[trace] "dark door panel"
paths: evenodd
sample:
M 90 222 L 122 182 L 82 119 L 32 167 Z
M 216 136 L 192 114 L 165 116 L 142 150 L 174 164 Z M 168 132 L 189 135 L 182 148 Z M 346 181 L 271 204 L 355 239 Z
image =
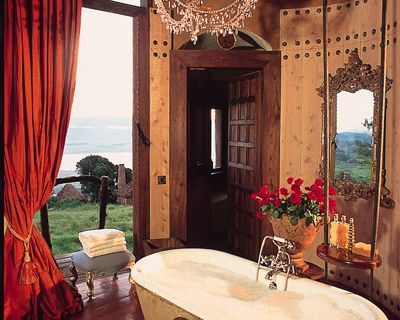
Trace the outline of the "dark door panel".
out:
M 230 212 L 230 236 L 232 249 L 234 253 L 245 258 L 256 259 L 258 254 L 260 233 L 260 223 L 255 217 L 255 206 L 249 195 L 256 190 L 260 183 L 261 172 L 260 167 L 260 143 L 259 112 L 261 111 L 262 99 L 261 89 L 262 85 L 262 77 L 261 72 L 254 72 L 232 80 L 229 86 L 229 105 L 228 128 L 228 183 Z

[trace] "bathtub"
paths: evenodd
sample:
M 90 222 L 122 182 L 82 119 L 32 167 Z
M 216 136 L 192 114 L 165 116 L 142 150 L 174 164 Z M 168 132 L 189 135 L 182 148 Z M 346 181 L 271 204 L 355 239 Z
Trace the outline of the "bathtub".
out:
M 209 320 L 261 320 L 265 319 L 274 320 L 299 319 L 316 320 L 387 319 L 383 312 L 368 300 L 344 290 L 311 280 L 291 276 L 288 282 L 288 291 L 282 291 L 285 280 L 284 274 L 278 274 L 276 278 L 278 290 L 269 290 L 268 281 L 264 279 L 268 268 L 260 271 L 259 281 L 255 281 L 257 263 L 219 251 L 204 249 L 177 249 L 157 253 L 147 256 L 138 261 L 132 271 L 132 277 L 135 282 L 140 303 L 146 320 L 202 319 Z

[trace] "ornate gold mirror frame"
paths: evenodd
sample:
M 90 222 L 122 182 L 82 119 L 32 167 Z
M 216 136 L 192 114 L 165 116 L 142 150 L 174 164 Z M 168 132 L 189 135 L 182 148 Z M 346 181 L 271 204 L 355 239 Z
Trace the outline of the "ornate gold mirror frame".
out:
M 330 184 L 335 187 L 337 194 L 342 195 L 345 200 L 356 200 L 360 198 L 369 200 L 374 198 L 376 168 L 376 160 L 378 156 L 377 143 L 378 136 L 379 108 L 380 83 L 381 79 L 381 69 L 379 65 L 374 69 L 368 64 L 363 64 L 356 49 L 350 52 L 348 63 L 342 67 L 337 69 L 335 76 L 329 75 L 329 117 L 330 121 L 329 126 L 330 137 L 335 139 L 336 131 L 336 126 L 337 94 L 343 91 L 354 93 L 362 89 L 365 89 L 373 92 L 374 99 L 373 114 L 372 141 L 372 167 L 371 184 L 355 183 L 350 181 L 345 177 L 341 180 L 336 179 L 331 175 L 330 180 Z M 395 203 L 389 196 L 391 191 L 385 186 L 386 176 L 385 166 L 383 165 L 382 175 L 381 206 L 387 208 L 394 208 Z M 324 153 L 322 152 L 321 157 L 320 176 L 324 178 Z M 391 87 L 393 80 L 386 78 L 386 93 Z M 316 90 L 319 96 L 323 97 L 324 93 L 324 84 Z M 329 172 L 334 173 L 335 161 L 330 162 Z M 335 148 L 331 148 L 330 158 L 335 152 Z M 331 139 L 331 145 L 335 144 L 335 140 Z M 322 112 L 325 105 L 322 103 Z M 387 101 L 385 101 L 385 107 L 387 107 Z M 385 121 L 383 123 L 385 129 Z M 324 141 L 324 136 L 321 140 Z

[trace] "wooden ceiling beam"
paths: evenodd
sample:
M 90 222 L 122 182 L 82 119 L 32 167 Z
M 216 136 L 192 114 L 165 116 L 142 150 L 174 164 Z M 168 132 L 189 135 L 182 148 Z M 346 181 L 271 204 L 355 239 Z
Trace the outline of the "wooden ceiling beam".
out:
M 127 4 L 109 0 L 83 0 L 83 7 L 98 10 L 133 17 L 142 14 L 146 11 L 146 8 Z

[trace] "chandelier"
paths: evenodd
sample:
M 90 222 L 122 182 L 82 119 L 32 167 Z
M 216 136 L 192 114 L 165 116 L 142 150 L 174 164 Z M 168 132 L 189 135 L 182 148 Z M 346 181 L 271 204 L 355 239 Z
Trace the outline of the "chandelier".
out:
M 167 27 L 172 33 L 177 34 L 184 32 L 190 33 L 190 38 L 193 43 L 196 44 L 198 34 L 202 31 L 208 32 L 214 35 L 223 35 L 237 33 L 239 28 L 243 28 L 245 19 L 252 16 L 252 10 L 254 10 L 257 0 L 235 0 L 224 8 L 213 10 L 203 4 L 204 0 L 189 0 L 187 3 L 180 0 L 155 0 L 155 4 L 163 22 L 166 23 Z M 176 18 L 172 16 L 172 12 L 176 14 Z

